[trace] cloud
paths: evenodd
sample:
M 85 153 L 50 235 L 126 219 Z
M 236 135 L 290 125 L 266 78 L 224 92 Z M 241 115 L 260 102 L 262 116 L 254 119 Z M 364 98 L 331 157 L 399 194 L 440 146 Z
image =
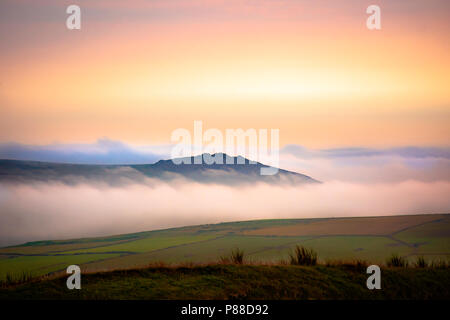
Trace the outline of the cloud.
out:
M 450 147 L 416 147 L 412 146 L 380 149 L 372 148 L 339 148 L 314 150 L 295 145 L 288 145 L 280 150 L 280 163 L 282 168 L 305 173 L 322 181 L 329 181 L 334 180 L 365 183 L 396 182 L 415 180 L 427 182 L 436 181 L 450 181 Z
M 22 184 L 0 184 L 0 246 L 8 245 L 31 241 L 49 239 L 65 239 L 126 233 L 190 225 L 259 219 L 328 217 L 362 216 L 403 214 L 444 213 L 450 211 L 450 182 L 430 182 L 409 181 L 398 183 L 365 184 L 342 182 L 332 182 L 314 185 L 292 186 L 272 186 L 264 184 L 236 187 L 220 185 L 207 185 L 184 181 L 176 183 L 150 183 L 145 183 L 116 187 L 87 184 L 72 186 L 63 184 L 43 183 L 30 185 Z
M 301 158 L 346 158 L 355 157 L 396 156 L 404 158 L 437 158 L 450 159 L 450 147 L 418 147 L 412 146 L 389 148 L 382 149 L 358 147 L 348 148 L 337 148 L 313 150 L 298 145 L 292 144 L 290 145 L 286 145 L 281 151 L 282 153 L 291 154 Z
M 53 162 L 87 164 L 144 164 L 153 163 L 163 158 L 167 158 L 170 153 L 170 146 L 161 145 L 159 146 L 131 146 L 121 142 L 103 138 L 92 144 L 55 144 L 40 146 L 26 145 L 14 143 L 0 144 L 0 159 L 30 160 L 37 161 Z

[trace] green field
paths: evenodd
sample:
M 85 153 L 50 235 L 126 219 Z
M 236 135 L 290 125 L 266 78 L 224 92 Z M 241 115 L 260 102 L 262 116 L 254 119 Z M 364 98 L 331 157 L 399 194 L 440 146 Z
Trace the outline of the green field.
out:
M 210 263 L 215 262 L 235 248 L 244 250 L 247 261 L 256 263 L 261 262 L 275 263 L 287 258 L 293 247 L 298 244 L 315 249 L 318 253 L 320 262 L 331 260 L 350 260 L 361 259 L 382 265 L 391 254 L 396 253 L 412 261 L 419 256 L 424 256 L 426 260 L 450 260 L 450 214 L 388 217 L 315 219 L 261 220 L 195 226 L 106 237 L 51 241 L 43 241 L 27 243 L 23 245 L 5 248 L 0 248 L 0 281 L 8 276 L 25 272 L 35 277 L 64 271 L 68 265 L 79 264 L 83 272 L 91 272 L 144 267 L 152 263 L 161 262 L 168 264 L 193 263 Z

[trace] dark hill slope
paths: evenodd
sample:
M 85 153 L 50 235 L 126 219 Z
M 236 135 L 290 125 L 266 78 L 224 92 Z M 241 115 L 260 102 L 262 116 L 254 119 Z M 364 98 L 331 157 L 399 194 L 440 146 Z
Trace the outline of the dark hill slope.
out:
M 172 160 L 161 160 L 153 164 L 131 165 L 97 165 L 75 164 L 52 163 L 33 161 L 7 160 L 0 160 L 0 181 L 17 182 L 26 182 L 35 181 L 44 182 L 55 181 L 70 184 L 75 184 L 81 182 L 87 182 L 91 180 L 103 182 L 110 184 L 118 184 L 134 182 L 142 182 L 149 178 L 155 178 L 167 181 L 175 180 L 180 178 L 205 183 L 236 184 L 260 182 L 298 184 L 319 182 L 310 177 L 302 174 L 281 169 L 276 170 L 276 175 L 261 175 L 261 169 L 270 167 L 258 162 L 251 163 L 248 159 L 241 157 L 233 157 L 223 154 L 215 154 L 216 159 L 224 159 L 218 163 L 208 164 L 203 161 L 197 165 L 198 160 L 202 160 L 205 155 L 187 158 L 180 158 Z

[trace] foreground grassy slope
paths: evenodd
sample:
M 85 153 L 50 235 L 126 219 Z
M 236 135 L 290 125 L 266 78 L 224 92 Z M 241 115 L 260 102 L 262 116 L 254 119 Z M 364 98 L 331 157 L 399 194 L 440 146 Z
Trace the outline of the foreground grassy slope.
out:
M 293 247 L 298 244 L 315 249 L 319 254 L 319 261 L 324 262 L 331 259 L 340 260 L 364 259 L 373 263 L 382 264 L 394 252 L 412 261 L 418 256 L 423 256 L 429 261 L 439 259 L 450 259 L 450 215 L 416 215 L 408 216 L 326 219 L 294 219 L 249 221 L 187 227 L 106 237 L 77 239 L 57 241 L 42 241 L 6 248 L 0 248 L 0 280 L 11 274 L 29 273 L 35 277 L 64 270 L 70 264 L 80 265 L 83 272 L 94 272 L 147 266 L 149 263 L 162 261 L 175 264 L 190 262 L 199 263 L 215 262 L 224 254 L 237 247 L 244 250 L 249 261 L 258 262 L 277 262 L 282 259 L 286 259 Z
M 366 286 L 367 275 L 364 268 L 359 268 L 355 265 L 323 266 L 306 267 L 302 266 L 236 265 L 210 265 L 206 266 L 172 268 L 162 267 L 108 272 L 82 275 L 82 290 L 67 290 L 65 277 L 13 286 L 0 289 L 0 299 L 202 299 L 450 299 L 450 269 L 386 268 L 382 268 L 382 290 L 368 290 Z

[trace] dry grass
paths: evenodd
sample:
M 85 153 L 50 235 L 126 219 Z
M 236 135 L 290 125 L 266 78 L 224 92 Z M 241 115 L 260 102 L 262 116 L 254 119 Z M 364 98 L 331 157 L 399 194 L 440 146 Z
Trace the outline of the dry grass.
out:
M 408 267 L 409 264 L 407 260 L 403 257 L 397 254 L 393 254 L 390 258 L 387 259 L 386 264 L 389 267 Z
M 239 249 L 240 248 L 236 248 L 234 249 L 233 249 L 229 256 L 224 256 L 220 257 L 220 263 L 223 264 L 236 264 L 240 265 L 244 264 L 244 255 L 245 257 L 244 251 Z
M 312 266 L 317 264 L 317 254 L 313 249 L 309 249 L 302 246 L 297 245 L 294 250 L 290 255 L 290 264 L 293 265 L 303 265 Z

